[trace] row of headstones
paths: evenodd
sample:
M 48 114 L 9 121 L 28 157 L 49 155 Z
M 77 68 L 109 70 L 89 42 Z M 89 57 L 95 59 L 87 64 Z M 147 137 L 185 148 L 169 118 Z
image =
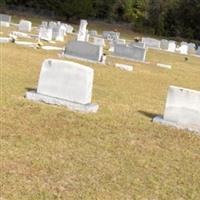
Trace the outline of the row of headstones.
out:
M 193 43 L 181 42 L 178 46 L 176 41 L 170 41 L 163 39 L 164 40 L 159 40 L 152 38 L 142 38 L 142 42 L 146 47 L 151 48 L 161 49 L 166 50 L 170 52 L 177 52 L 181 54 L 187 55 L 188 54 L 195 54 L 200 55 L 200 47 L 197 48 L 197 51 L 196 49 L 196 45 Z
M 70 25 L 64 23 L 51 21 L 50 22 L 44 21 L 43 21 L 39 28 L 39 38 L 43 40 L 49 41 L 53 40 L 60 41 L 64 41 L 64 38 L 66 34 L 71 34 L 73 31 L 73 27 Z
M 68 61 L 57 60 L 53 59 L 48 59 L 43 62 L 39 80 L 38 85 L 37 91 L 30 91 L 26 93 L 26 97 L 31 100 L 43 102 L 50 104 L 55 104 L 65 106 L 72 110 L 88 113 L 89 112 L 97 112 L 99 105 L 91 103 L 93 86 L 94 72 L 92 68 L 76 63 Z M 200 92 L 183 88 L 171 86 L 169 89 L 167 100 L 165 108 L 164 117 L 156 117 L 153 121 L 164 124 L 199 132 L 200 134 Z

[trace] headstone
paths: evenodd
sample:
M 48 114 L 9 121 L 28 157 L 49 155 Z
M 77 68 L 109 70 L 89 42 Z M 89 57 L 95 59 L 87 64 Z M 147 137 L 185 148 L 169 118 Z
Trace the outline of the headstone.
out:
M 131 72 L 133 71 L 133 67 L 129 65 L 121 64 L 115 64 L 115 67 L 120 69 L 123 70 Z
M 9 27 L 11 22 L 11 16 L 3 14 L 0 14 L 0 26 L 5 27 Z
M 62 105 L 67 107 L 72 110 L 84 112 L 97 112 L 99 106 L 95 104 L 91 104 L 92 96 L 93 82 L 94 70 L 86 66 L 76 63 L 68 61 L 57 60 L 53 59 L 48 59 L 43 62 L 39 80 L 38 85 L 37 92 L 31 91 L 32 92 L 27 92 L 26 97 L 31 100 L 40 101 L 52 104 Z
M 50 20 L 49 25 L 48 27 L 52 29 L 56 27 L 57 25 L 57 23 L 53 21 L 51 21 Z
M 175 52 L 176 50 L 176 42 L 174 41 L 169 41 L 168 50 L 170 52 Z
M 145 43 L 132 41 L 133 42 L 131 42 L 127 45 L 130 47 L 138 47 L 145 48 Z
M 180 54 L 181 54 L 187 55 L 188 53 L 188 48 L 189 50 L 188 45 L 188 43 L 184 42 L 182 42 L 180 48 L 179 47 Z
M 169 41 L 164 39 L 162 40 L 161 41 L 161 49 L 166 50 L 168 50 L 169 46 Z
M 32 27 L 32 23 L 29 21 L 25 20 L 21 20 L 19 24 L 19 30 L 23 32 L 31 32 Z
M 103 37 L 108 40 L 118 40 L 120 37 L 120 33 L 118 32 L 108 31 L 104 31 L 103 33 Z
M 0 14 L 0 22 L 6 22 L 11 23 L 11 16 L 4 14 Z
M 42 21 L 41 25 L 39 26 L 43 28 L 48 28 L 48 22 L 46 21 Z
M 187 129 L 192 131 L 196 131 L 200 133 L 200 91 L 191 90 L 189 89 L 172 86 L 170 86 L 168 93 L 167 101 L 166 104 L 165 108 L 164 117 L 163 118 L 157 117 L 153 120 L 156 122 L 159 122 L 166 125 L 171 125 L 176 127 L 179 128 Z
M 195 54 L 196 49 L 196 45 L 193 43 L 189 43 L 188 46 L 188 52 L 191 54 Z
M 39 38 L 43 40 L 50 41 L 52 40 L 53 32 L 51 28 L 45 28 L 41 27 L 39 33 Z
M 60 41 L 62 42 L 63 40 L 64 42 L 65 30 L 62 29 L 62 27 L 57 26 L 53 28 L 52 31 L 52 36 L 53 40 Z
M 87 41 L 87 28 L 88 22 L 85 20 L 81 20 L 79 28 L 79 30 L 77 38 L 78 41 Z
M 146 44 L 144 45 L 149 48 L 160 48 L 161 44 L 161 42 L 159 40 L 151 38 L 142 38 L 142 42 Z
M 146 54 L 146 50 L 145 48 L 137 47 L 129 47 L 125 45 L 123 45 L 115 44 L 114 47 L 114 55 L 125 58 L 137 61 L 144 62 L 145 62 Z
M 73 57 L 82 59 L 87 60 L 98 62 L 102 62 L 103 56 L 103 47 L 101 46 L 96 45 L 88 43 L 89 42 L 75 41 L 70 41 L 67 45 L 67 46 L 64 53 L 67 56 L 71 56 Z
M 102 38 L 94 37 L 94 44 L 100 46 L 105 46 L 105 40 Z

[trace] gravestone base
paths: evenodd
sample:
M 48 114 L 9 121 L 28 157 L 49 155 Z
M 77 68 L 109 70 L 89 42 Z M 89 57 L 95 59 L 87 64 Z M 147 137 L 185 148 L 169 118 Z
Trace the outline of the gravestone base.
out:
M 178 129 L 189 130 L 187 131 L 195 132 L 200 134 L 200 127 L 195 126 L 191 127 L 193 126 L 190 127 L 187 125 L 177 123 L 165 120 L 162 116 L 156 116 L 153 120 L 153 122 L 161 124 L 166 126 L 170 126 L 174 127 Z
M 85 58 L 81 58 L 77 56 L 74 56 L 64 53 L 59 56 L 64 57 L 70 59 L 74 59 L 82 61 L 84 61 L 97 64 L 101 64 L 105 65 L 105 60 L 101 62 L 87 59 Z
M 83 113 L 96 113 L 98 111 L 99 107 L 97 104 L 82 104 L 69 101 L 62 99 L 57 98 L 48 96 L 41 94 L 40 94 L 35 91 L 28 91 L 30 92 L 26 92 L 26 97 L 29 101 L 30 100 L 38 102 L 43 102 L 49 104 L 57 105 L 67 107 L 69 110 L 76 111 Z

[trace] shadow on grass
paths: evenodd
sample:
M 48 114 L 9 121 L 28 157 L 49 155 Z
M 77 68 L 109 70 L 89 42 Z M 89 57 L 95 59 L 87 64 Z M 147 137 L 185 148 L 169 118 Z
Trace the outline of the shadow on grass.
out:
M 31 88 L 27 87 L 29 88 L 25 88 L 27 92 L 33 91 L 37 91 L 37 89 L 35 88 Z
M 151 119 L 152 121 L 154 117 L 155 119 L 155 117 L 160 115 L 159 114 L 153 113 L 148 112 L 139 110 L 138 113 L 142 114 L 142 115 L 147 117 Z

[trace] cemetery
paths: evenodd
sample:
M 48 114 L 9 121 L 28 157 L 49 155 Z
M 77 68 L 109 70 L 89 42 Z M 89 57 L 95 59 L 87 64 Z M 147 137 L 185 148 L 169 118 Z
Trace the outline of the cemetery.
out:
M 0 14 L 0 70 L 1 94 L 0 99 L 1 147 L 2 167 L 0 171 L 2 188 L 0 200 L 21 199 L 150 199 L 195 199 L 199 200 L 200 148 L 200 47 L 195 43 L 184 40 L 181 42 L 172 38 L 142 35 L 135 32 L 131 34 L 122 27 L 112 24 L 100 25 L 91 20 L 81 19 L 76 23 L 51 19 L 30 18 Z

